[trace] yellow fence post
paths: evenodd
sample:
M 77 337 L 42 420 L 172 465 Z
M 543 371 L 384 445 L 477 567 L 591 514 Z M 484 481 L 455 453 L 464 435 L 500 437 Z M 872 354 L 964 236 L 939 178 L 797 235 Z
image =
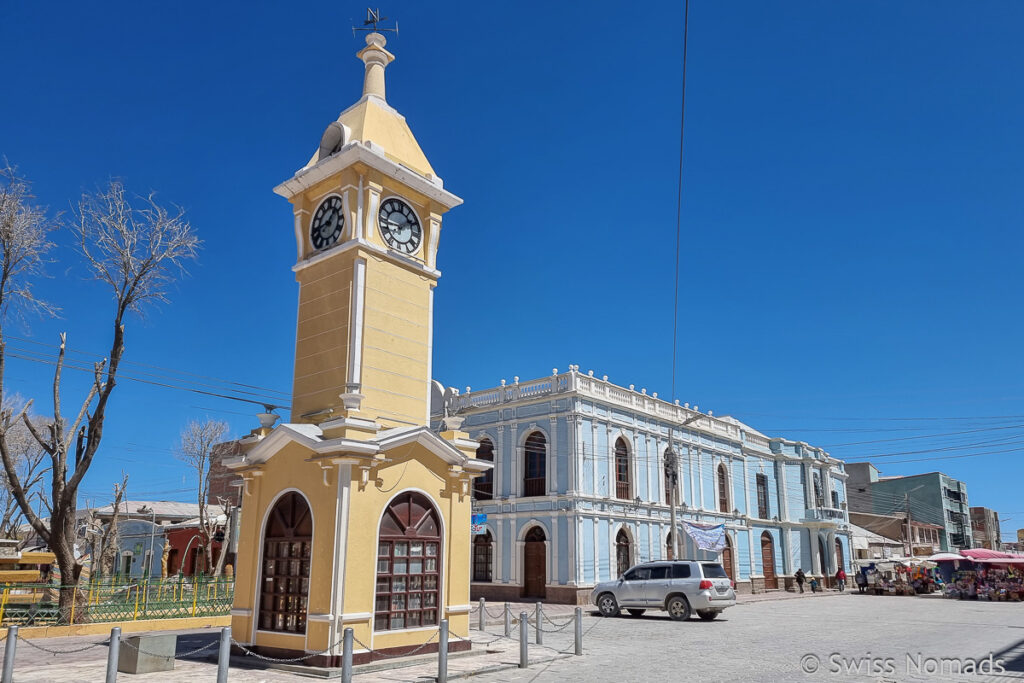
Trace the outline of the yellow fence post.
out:
M 138 615 L 139 597 L 140 597 L 139 592 L 140 586 L 136 584 L 136 595 L 134 611 L 133 620 L 137 620 Z
M 0 600 L 0 624 L 2 624 L 4 611 L 8 600 L 9 592 L 10 591 L 9 587 L 4 587 L 3 593 L 2 600 Z
M 193 597 L 192 616 L 195 617 L 196 615 L 198 591 L 194 582 L 193 591 Z
M 72 594 L 72 603 L 70 613 L 69 627 L 74 624 L 75 607 L 77 600 L 77 588 L 74 588 L 74 592 Z

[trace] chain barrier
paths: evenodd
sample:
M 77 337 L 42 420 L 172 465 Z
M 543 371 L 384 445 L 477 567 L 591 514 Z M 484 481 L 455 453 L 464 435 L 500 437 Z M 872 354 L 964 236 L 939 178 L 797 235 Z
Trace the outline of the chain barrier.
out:
M 379 651 L 373 650 L 353 636 L 353 640 L 373 655 L 384 658 L 389 658 L 405 657 L 414 655 L 421 651 L 437 637 L 439 636 L 440 630 L 433 633 L 428 640 L 413 650 L 408 652 L 393 654 L 386 654 Z
M 231 642 L 242 650 L 247 656 L 251 656 L 264 661 L 282 663 L 291 663 L 303 661 L 313 657 L 327 654 L 332 649 L 343 643 L 343 638 L 323 650 L 309 653 L 303 656 L 292 658 L 276 658 L 263 655 L 248 648 L 232 637 Z
M 450 636 L 454 637 L 454 638 L 464 642 L 468 642 L 472 644 L 485 645 L 495 642 L 504 638 L 504 635 L 490 633 L 485 631 L 477 631 L 480 633 L 487 633 L 495 637 L 489 640 L 483 641 L 470 638 L 465 638 L 453 632 L 450 632 Z
M 219 641 L 213 641 L 193 650 L 184 653 L 168 655 L 161 653 L 156 653 L 148 651 L 139 646 L 136 646 L 127 639 L 122 638 L 121 645 L 126 646 L 135 651 L 147 656 L 156 657 L 167 660 L 178 658 L 183 658 L 192 656 L 215 646 L 219 645 Z
M 94 647 L 103 646 L 109 646 L 109 640 L 96 643 L 91 643 L 82 647 L 63 650 L 53 649 L 37 644 L 31 640 L 18 635 L 18 640 L 23 642 L 36 649 L 54 655 L 62 655 L 83 652 Z

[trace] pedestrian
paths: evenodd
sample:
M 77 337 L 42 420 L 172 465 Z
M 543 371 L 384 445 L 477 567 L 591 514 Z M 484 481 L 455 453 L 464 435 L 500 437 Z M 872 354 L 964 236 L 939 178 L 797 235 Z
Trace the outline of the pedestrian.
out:
M 858 571 L 855 576 L 855 580 L 858 590 L 860 594 L 864 594 L 867 584 L 867 579 L 863 572 L 864 571 Z
M 845 590 L 846 581 L 847 577 L 844 569 L 841 566 L 836 573 L 836 579 L 839 591 L 842 592 Z
M 812 576 L 810 580 L 810 586 L 812 593 L 818 592 L 819 584 L 817 578 Z
M 803 586 L 806 579 L 805 575 L 801 567 L 797 571 L 794 576 L 795 579 L 799 588 L 800 594 L 804 593 L 804 588 Z

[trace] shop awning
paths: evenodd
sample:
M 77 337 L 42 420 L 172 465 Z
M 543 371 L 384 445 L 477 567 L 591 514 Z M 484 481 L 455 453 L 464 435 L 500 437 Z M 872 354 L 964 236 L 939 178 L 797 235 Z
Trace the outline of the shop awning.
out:
M 961 561 L 970 559 L 959 554 L 946 552 L 942 552 L 933 555 L 927 558 L 930 562 L 955 561 Z

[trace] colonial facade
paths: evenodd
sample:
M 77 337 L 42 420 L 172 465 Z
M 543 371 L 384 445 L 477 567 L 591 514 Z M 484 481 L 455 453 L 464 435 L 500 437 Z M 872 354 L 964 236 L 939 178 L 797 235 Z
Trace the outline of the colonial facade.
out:
M 849 570 L 850 550 L 843 463 L 807 443 L 766 436 L 730 417 L 719 417 L 606 381 L 574 368 L 529 382 L 517 381 L 481 391 L 447 391 L 437 408 L 464 420 L 462 428 L 481 444 L 476 458 L 494 461 L 494 471 L 476 481 L 474 512 L 487 514 L 486 533 L 473 538 L 473 595 L 501 599 L 539 598 L 564 602 L 583 601 L 595 583 L 616 577 L 631 564 L 668 557 L 671 530 L 664 456 L 670 446 L 679 456 L 678 522 L 724 523 L 729 546 L 719 556 L 699 551 L 683 530 L 684 557 L 721 560 L 741 592 L 788 587 L 796 570 L 821 577 L 833 576 L 840 564 Z

